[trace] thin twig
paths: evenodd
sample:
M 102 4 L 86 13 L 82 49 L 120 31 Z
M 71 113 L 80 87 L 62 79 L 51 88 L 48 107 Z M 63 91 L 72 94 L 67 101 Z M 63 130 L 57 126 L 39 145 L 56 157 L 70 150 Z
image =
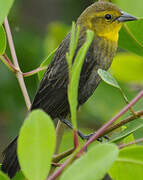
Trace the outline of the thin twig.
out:
M 118 148 L 121 149 L 129 146 L 132 145 L 143 142 L 143 138 L 139 138 L 141 139 L 138 139 L 134 141 L 130 142 L 126 144 L 124 144 L 118 145 Z
M 76 149 L 79 145 L 78 137 L 77 130 L 75 129 L 73 129 L 73 135 L 74 139 L 73 137 L 74 141 L 74 148 Z
M 121 94 L 122 95 L 124 100 L 126 103 L 127 104 L 129 104 L 129 101 L 127 97 L 121 88 L 119 88 L 119 90 Z M 131 113 L 135 116 L 136 116 L 136 115 L 133 109 L 132 108 L 131 106 L 130 109 L 129 109 Z
M 47 66 L 43 67 L 39 67 L 29 72 L 22 73 L 24 77 L 28 77 L 36 74 L 39 72 L 44 70 L 47 69 Z
M 56 163 L 52 162 L 52 166 L 57 167 L 59 167 L 63 164 L 59 163 Z
M 53 162 L 57 163 L 58 162 L 64 158 L 72 154 L 75 149 L 76 148 L 72 148 L 68 150 L 57 155 L 54 155 L 53 160 Z
M 4 56 L 0 55 L 0 58 L 3 63 L 8 67 L 8 69 L 14 73 L 18 72 L 17 71 L 17 70 L 13 64 L 7 60 Z
M 56 143 L 55 154 L 57 154 L 59 150 L 62 139 L 64 132 L 65 127 L 64 123 L 63 123 L 59 120 L 57 124 L 56 131 Z
M 133 115 L 128 117 L 120 122 L 108 128 L 101 136 L 102 136 L 111 132 L 116 129 L 117 129 L 126 124 L 142 116 L 143 116 L 143 110 L 141 111 L 135 112 L 136 116 Z
M 56 171 L 50 176 L 49 177 L 47 180 L 53 180 L 57 178 L 69 164 L 75 159 L 77 154 L 79 151 L 79 147 L 80 149 L 79 145 L 78 147 L 74 152 L 71 157 L 64 162 L 58 169 L 57 171 Z
M 142 98 L 143 94 L 143 89 L 131 102 L 127 105 L 118 113 L 109 121 L 98 130 L 95 135 L 92 136 L 85 144 L 81 149 L 79 153 L 79 154 L 86 150 L 89 145 L 104 133 L 108 127 L 109 127 L 121 116 L 126 112 L 128 111 L 130 107 L 131 107 L 135 104 Z
M 15 48 L 14 45 L 12 36 L 8 21 L 7 16 L 4 21 L 4 24 L 6 32 L 9 45 L 13 61 L 15 68 L 19 71 L 16 74 L 16 76 L 18 80 L 20 87 L 24 97 L 26 105 L 28 110 L 30 109 L 31 105 L 30 99 L 25 85 L 24 79 L 19 66 L 18 61 L 16 54 Z
M 59 120 L 57 124 L 56 131 L 56 143 L 55 154 L 54 152 L 55 155 L 58 154 L 62 139 L 64 133 L 65 125 L 64 123 L 63 123 Z M 49 174 L 52 174 L 54 172 L 55 168 L 55 166 L 52 166 Z
M 57 178 L 55 177 L 58 177 L 69 163 L 72 161 L 72 157 L 71 157 L 65 161 L 58 169 L 56 172 L 55 172 L 50 176 L 49 177 L 47 180 L 53 180 Z
M 87 148 L 88 146 L 89 145 L 95 140 L 99 137 L 100 137 L 101 133 L 102 135 L 106 129 L 111 125 L 122 115 L 129 110 L 130 106 L 131 107 L 139 101 L 143 96 L 143 89 L 131 102 L 127 105 L 116 115 L 109 121 L 97 131 L 97 133 L 90 138 L 85 145 L 81 148 L 79 152 L 75 151 L 73 156 L 65 161 L 56 172 L 55 172 L 46 180 L 53 180 L 57 178 L 73 159 L 74 161 L 75 156 L 74 156 L 75 154 L 77 158 L 80 157 Z
M 11 64 L 12 64 L 12 62 L 6 53 L 3 54 L 3 55 L 7 61 Z

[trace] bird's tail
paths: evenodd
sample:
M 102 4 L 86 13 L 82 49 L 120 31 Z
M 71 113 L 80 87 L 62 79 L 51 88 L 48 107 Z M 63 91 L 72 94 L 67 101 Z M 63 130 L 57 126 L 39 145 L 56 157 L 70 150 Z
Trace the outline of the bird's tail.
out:
M 20 167 L 18 162 L 17 153 L 17 136 L 8 146 L 4 151 L 3 154 L 4 158 L 2 164 L 1 170 L 5 173 L 8 174 L 9 177 L 12 178 L 15 176 L 16 172 L 20 170 Z

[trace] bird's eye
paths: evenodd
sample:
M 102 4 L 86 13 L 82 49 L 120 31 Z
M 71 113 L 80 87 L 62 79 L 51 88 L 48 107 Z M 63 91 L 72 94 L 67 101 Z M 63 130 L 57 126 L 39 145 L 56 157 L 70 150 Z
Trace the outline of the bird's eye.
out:
M 108 14 L 106 14 L 105 17 L 106 20 L 111 20 L 112 19 L 112 15 Z

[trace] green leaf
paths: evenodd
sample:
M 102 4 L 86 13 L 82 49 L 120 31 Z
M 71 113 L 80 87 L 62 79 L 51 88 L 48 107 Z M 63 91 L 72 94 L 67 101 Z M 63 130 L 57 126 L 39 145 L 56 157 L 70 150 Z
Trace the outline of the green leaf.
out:
M 125 144 L 126 144 L 135 140 L 132 132 L 131 134 L 127 136 L 127 137 L 122 140 L 122 143 Z M 121 129 L 124 130 L 128 128 L 126 126 L 122 126 Z
M 44 112 L 40 110 L 33 110 L 28 116 L 24 122 L 24 123 L 20 131 L 20 134 L 18 140 L 18 156 L 21 168 L 24 174 L 28 179 L 33 180 L 45 180 L 49 172 L 51 165 L 52 157 L 54 152 L 56 136 L 55 133 L 55 129 L 52 121 L 50 117 Z
M 100 69 L 98 69 L 98 73 L 102 79 L 104 81 L 108 84 L 117 88 L 120 89 L 120 87 L 116 80 L 115 81 L 115 77 L 114 79 L 113 76 L 108 72 L 104 70 Z
M 68 66 L 69 71 L 69 75 L 71 75 L 72 63 L 75 52 L 78 44 L 78 41 L 80 30 L 79 26 L 77 26 L 77 29 L 74 22 L 72 24 L 72 27 L 70 35 L 70 36 L 69 51 L 66 55 Z
M 119 46 L 122 48 L 134 53 L 138 55 L 143 56 L 143 38 L 142 34 L 143 24 L 143 19 L 139 19 L 141 20 L 130 22 L 128 22 L 125 24 L 124 25 L 120 32 L 119 41 Z
M 79 159 L 77 160 L 70 166 L 65 171 L 61 176 L 60 180 L 101 180 L 109 169 L 113 162 L 117 159 L 118 153 L 118 148 L 113 144 L 100 144 L 95 146 L 92 148 L 85 154 Z
M 3 55 L 5 51 L 6 47 L 6 34 L 4 29 L 2 25 L 0 27 L 0 55 Z
M 52 51 L 46 59 L 41 63 L 40 68 L 44 67 L 48 67 L 52 60 L 57 50 L 57 47 L 56 49 Z M 38 72 L 38 78 L 40 82 L 43 76 L 46 71 L 46 68 L 45 70 Z
M 0 24 L 2 24 L 4 20 L 4 19 L 8 14 L 11 7 L 14 1 L 15 0 L 0 0 Z
M 94 33 L 92 31 L 88 30 L 87 33 L 87 37 L 85 42 L 78 52 L 75 58 L 74 64 L 73 64 L 71 73 L 70 82 L 68 88 L 68 97 L 70 106 L 71 118 L 72 123 L 74 128 L 76 128 L 76 114 L 78 102 L 77 100 L 78 98 L 78 87 L 80 76 L 81 69 L 83 64 L 86 53 L 93 39 L 94 35 Z
M 23 175 L 22 171 L 18 171 L 14 177 L 14 178 L 11 179 L 13 180 L 26 180 L 25 176 Z
M 71 64 L 72 64 L 72 60 L 76 49 L 77 45 L 75 42 L 75 37 L 76 39 L 75 35 L 76 37 L 76 31 L 75 22 L 72 22 L 71 36 L 70 34 L 71 37 L 70 38 L 69 50 L 69 54 L 70 58 L 68 59 L 68 63 Z
M 110 142 L 116 142 L 126 137 L 137 130 L 143 127 L 143 119 L 139 119 L 135 120 L 131 122 L 128 124 L 127 123 L 127 128 L 124 130 L 118 133 L 114 133 L 110 138 Z
M 143 58 L 134 54 L 128 53 L 118 53 L 115 57 L 111 67 L 111 70 L 116 79 L 120 81 L 130 83 L 128 82 L 142 83 L 143 81 L 143 69 L 142 71 L 143 63 Z
M 0 172 L 0 180 L 10 180 L 6 174 L 4 174 L 1 170 Z
M 110 170 L 110 174 L 113 179 L 118 180 L 133 180 L 137 179 L 138 180 L 142 180 L 143 178 L 143 146 L 135 146 L 131 147 L 128 147 L 121 150 L 120 150 L 118 158 L 111 168 Z
M 104 70 L 100 69 L 98 69 L 98 73 L 102 79 L 103 80 L 108 84 L 117 88 L 118 88 L 122 96 L 127 104 L 129 103 L 128 99 L 124 92 L 123 91 L 120 87 L 115 78 L 108 72 Z

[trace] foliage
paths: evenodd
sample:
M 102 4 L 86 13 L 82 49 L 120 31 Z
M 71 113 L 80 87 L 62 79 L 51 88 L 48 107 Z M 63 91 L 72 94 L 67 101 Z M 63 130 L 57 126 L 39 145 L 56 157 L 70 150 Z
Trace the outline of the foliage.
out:
M 101 145 L 97 145 L 91 149 L 84 155 L 79 159 L 72 164 L 63 174 L 60 179 L 61 180 L 67 180 L 65 179 L 73 180 L 71 179 L 78 180 L 99 180 L 103 178 L 105 174 L 109 169 L 113 162 L 117 159 L 118 153 L 118 149 L 115 145 L 111 144 L 99 144 Z M 80 168 L 80 173 L 79 170 L 79 166 Z M 103 165 L 104 163 L 104 167 Z
M 47 177 L 48 173 L 50 170 L 50 166 L 52 161 L 52 157 L 54 152 L 56 141 L 55 143 L 56 138 L 54 126 L 52 121 L 48 115 L 44 112 L 40 110 L 36 110 L 31 112 L 24 122 L 24 123 L 20 131 L 20 134 L 18 140 L 18 154 L 20 165 L 22 169 L 23 172 L 28 179 L 35 180 L 43 180 Z
M 136 179 L 141 180 L 143 178 L 142 174 L 143 164 L 143 147 L 141 146 L 137 146 L 133 147 L 129 147 L 121 150 L 120 151 L 119 155 L 116 161 L 113 165 L 110 170 L 110 176 L 117 180 L 125 179 L 128 180 L 132 180 Z
M 11 7 L 14 1 L 15 0 L 8 0 L 6 1 L 0 0 L 0 6 L 1 4 L 0 8 L 1 6 L 0 15 L 0 24 L 2 24 L 4 20 L 4 19 L 7 15 L 8 14 Z
M 5 173 L 0 172 L 0 179 L 3 180 L 10 180 L 7 175 L 3 174 Z
M 75 53 L 76 47 L 77 49 L 78 38 L 80 30 L 81 29 L 77 28 L 77 32 L 75 32 L 75 26 L 73 23 L 72 29 L 70 45 L 69 49 L 69 53 L 65 54 L 67 55 L 67 59 L 69 70 L 69 80 L 68 93 L 68 97 L 70 106 L 71 118 L 72 123 L 74 128 L 77 129 L 76 121 L 77 121 L 76 117 L 76 113 L 78 104 L 77 98 L 78 100 L 78 87 L 80 76 L 80 74 L 82 66 L 84 59 L 84 58 L 89 47 L 93 39 L 94 34 L 93 33 L 92 31 L 88 30 L 87 33 L 87 38 L 85 42 L 79 50 L 75 58 L 75 60 L 73 64 L 72 61 Z
M 109 144 L 104 142 L 101 144 L 93 146 L 85 153 L 83 148 L 85 144 L 80 142 L 79 146 L 66 161 L 62 159 L 68 156 L 57 155 L 60 160 L 58 162 L 54 154 L 56 143 L 56 135 L 53 123 L 50 117 L 41 110 L 36 110 L 29 113 L 22 126 L 19 134 L 18 143 L 18 157 L 21 169 L 21 171 L 13 178 L 14 180 L 27 178 L 31 180 L 45 180 L 49 173 L 52 166 L 53 174 L 48 178 L 59 177 L 57 176 L 63 172 L 59 180 L 72 179 L 78 180 L 83 179 L 94 179 L 101 180 L 107 172 L 116 180 L 143 179 L 142 171 L 143 167 L 143 149 L 142 145 L 138 146 L 128 147 L 121 149 L 118 148 L 118 144 L 129 143 L 133 140 L 135 141 L 138 137 L 137 132 L 143 128 L 142 116 L 137 116 L 131 108 L 130 110 L 133 114 L 132 122 L 125 124 L 126 128 L 113 133 L 110 138 Z M 122 82 L 132 85 L 135 89 L 135 83 L 142 87 L 143 77 L 142 71 L 143 41 L 142 31 L 143 27 L 143 20 L 141 19 L 137 21 L 126 23 L 120 32 L 119 47 L 125 50 L 122 52 L 118 53 L 110 70 L 116 78 L 116 79 L 108 72 L 99 69 L 98 72 L 100 76 L 108 85 L 102 82 L 102 88 L 96 90 L 97 104 L 95 104 L 95 93 L 89 102 L 82 108 L 84 112 L 81 118 L 86 114 L 90 114 L 92 124 L 99 115 L 100 119 L 107 120 L 108 114 L 110 117 L 113 115 L 123 106 L 123 102 L 115 88 L 120 91 L 123 98 L 128 107 L 130 104 L 123 90 L 130 88 Z M 71 112 L 71 120 L 75 130 L 77 130 L 77 114 L 76 112 L 77 106 L 78 86 L 80 74 L 84 58 L 89 47 L 93 39 L 93 31 L 87 31 L 87 36 L 85 42 L 78 52 L 73 63 L 73 59 L 78 41 L 80 29 L 76 29 L 74 23 L 71 32 L 71 38 L 69 50 L 66 56 L 69 70 L 69 77 L 68 96 Z M 4 1 L 0 0 L 0 58 L 2 61 L 12 72 L 17 73 L 17 70 L 11 60 L 5 56 L 7 46 L 5 29 L 3 28 L 2 24 L 10 9 L 13 3 L 13 0 Z M 123 1 L 115 0 L 116 3 L 126 10 L 133 11 L 135 15 L 142 16 L 142 12 L 139 5 L 135 7 L 137 8 L 134 12 L 134 5 L 138 2 L 130 1 Z M 63 31 L 67 32 L 68 26 L 59 26 L 59 30 L 55 31 L 55 23 L 53 27 L 50 31 L 51 34 L 47 36 L 45 44 L 53 42 L 50 35 L 53 33 L 60 36 L 59 40 L 63 35 Z M 39 68 L 47 68 L 51 61 L 55 53 L 56 49 L 49 54 L 49 55 L 41 64 Z M 45 69 L 41 71 L 31 71 L 29 75 L 37 74 L 40 81 L 45 71 Z M 66 136 L 68 138 L 62 142 L 63 150 L 73 140 Z M 63 165 L 53 171 L 52 163 L 57 166 L 61 159 L 62 161 Z M 6 180 L 10 179 L 0 171 L 0 179 Z M 138 110 L 142 108 L 142 101 L 140 101 L 135 108 Z M 131 97 L 137 93 L 137 91 L 129 93 L 129 89 L 126 93 Z M 57 46 L 56 41 L 54 41 L 52 48 Z M 140 92 L 138 99 L 136 102 L 143 96 Z M 128 115 L 123 113 L 120 114 L 125 118 Z M 118 97 L 114 99 L 115 90 Z M 105 98 L 109 98 L 109 103 L 106 102 Z M 24 72 L 19 71 L 24 77 Z M 17 116 L 17 111 L 13 115 Z M 97 106 L 95 113 L 95 106 Z M 66 170 L 63 169 L 68 166 Z M 104 131 L 100 134 L 103 135 Z M 86 143 L 87 145 L 90 140 Z

